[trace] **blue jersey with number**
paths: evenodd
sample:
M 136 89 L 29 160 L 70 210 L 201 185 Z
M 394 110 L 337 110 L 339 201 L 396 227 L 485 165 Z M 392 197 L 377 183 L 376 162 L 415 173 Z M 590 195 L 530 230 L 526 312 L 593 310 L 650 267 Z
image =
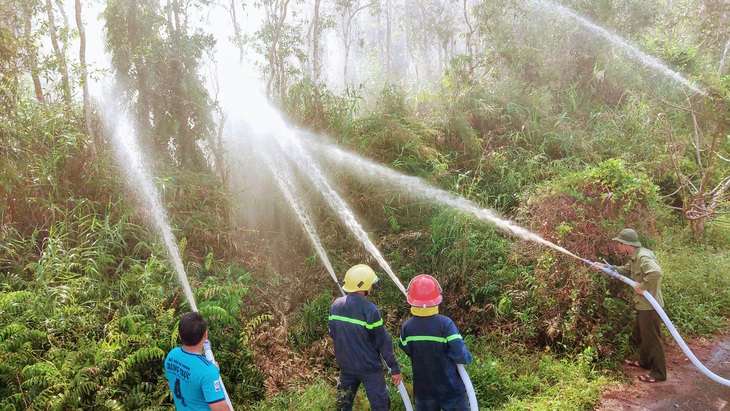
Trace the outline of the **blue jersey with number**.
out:
M 165 372 L 177 410 L 210 410 L 210 404 L 226 400 L 217 366 L 208 360 L 202 355 L 187 351 L 181 347 L 177 347 L 169 352 L 165 360 Z

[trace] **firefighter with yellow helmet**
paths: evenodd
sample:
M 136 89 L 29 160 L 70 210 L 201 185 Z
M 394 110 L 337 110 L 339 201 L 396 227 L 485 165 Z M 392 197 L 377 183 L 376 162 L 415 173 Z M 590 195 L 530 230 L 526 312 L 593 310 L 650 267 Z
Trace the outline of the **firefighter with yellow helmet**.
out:
M 415 399 L 416 411 L 466 411 L 470 409 L 465 386 L 458 372 L 457 364 L 469 364 L 472 360 L 472 356 L 466 347 L 463 339 L 453 321 L 448 317 L 438 313 L 438 307 L 443 299 L 441 286 L 435 278 L 425 273 L 412 278 L 407 290 L 407 300 L 411 307 L 411 317 L 405 321 L 401 329 L 399 346 L 411 358 L 413 373 L 413 395 Z
M 390 371 L 392 381 L 397 386 L 401 381 L 401 372 L 395 355 L 391 338 L 383 324 L 383 320 L 377 307 L 366 299 L 378 279 L 372 268 L 364 264 L 359 264 L 350 268 L 345 275 L 343 290 L 348 294 L 335 300 L 330 309 L 328 325 L 329 333 L 333 340 L 336 359 L 340 369 L 340 375 L 338 381 L 338 400 L 337 409 L 348 411 L 352 409 L 354 398 L 359 386 L 363 385 L 373 411 L 384 411 L 390 409 L 389 393 L 384 379 L 382 362 L 384 359 Z

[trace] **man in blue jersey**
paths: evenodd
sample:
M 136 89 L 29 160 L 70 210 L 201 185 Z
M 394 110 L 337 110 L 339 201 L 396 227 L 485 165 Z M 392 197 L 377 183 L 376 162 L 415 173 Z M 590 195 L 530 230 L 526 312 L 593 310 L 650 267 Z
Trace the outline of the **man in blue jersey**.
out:
M 177 410 L 206 411 L 231 411 L 225 399 L 225 394 L 218 367 L 203 355 L 203 345 L 207 337 L 207 324 L 203 317 L 197 312 L 192 312 L 185 315 L 180 319 L 178 328 L 179 336 L 183 343 L 182 347 L 177 347 L 169 352 L 164 362 L 166 375 Z
M 336 300 L 331 306 L 328 325 L 329 333 L 333 340 L 336 359 L 340 369 L 340 376 L 338 382 L 338 411 L 348 411 L 352 409 L 355 395 L 360 385 L 364 386 L 372 411 L 386 411 L 390 409 L 389 392 L 384 378 L 382 362 L 384 359 L 390 371 L 392 381 L 397 387 L 401 382 L 401 372 L 394 352 L 392 340 L 384 326 L 378 308 L 364 298 L 372 291 L 372 285 L 378 281 L 376 274 L 370 267 L 364 264 L 357 264 L 347 271 L 342 289 L 349 294 Z
M 413 395 L 415 399 L 416 411 L 466 411 L 470 409 L 465 386 L 458 372 L 457 364 L 470 364 L 473 357 L 466 348 L 464 341 L 454 323 L 449 317 L 438 314 L 438 306 L 443 300 L 441 287 L 435 278 L 426 274 L 415 276 L 408 286 L 407 297 L 413 316 L 405 321 L 401 330 L 399 347 L 411 358 L 413 373 Z

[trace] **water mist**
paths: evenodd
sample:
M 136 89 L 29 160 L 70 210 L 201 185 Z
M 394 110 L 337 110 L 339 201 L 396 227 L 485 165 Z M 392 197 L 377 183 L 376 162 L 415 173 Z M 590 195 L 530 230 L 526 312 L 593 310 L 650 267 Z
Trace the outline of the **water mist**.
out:
M 100 102 L 102 121 L 112 137 L 114 152 L 118 163 L 125 173 L 129 188 L 134 192 L 136 200 L 142 205 L 141 209 L 146 210 L 147 216 L 162 237 L 166 246 L 170 260 L 181 284 L 186 298 L 192 311 L 198 311 L 185 271 L 175 237 L 169 224 L 166 213 L 161 203 L 159 194 L 152 183 L 153 179 L 143 160 L 142 152 L 136 139 L 137 130 L 126 109 L 111 101 L 111 97 Z M 111 96 L 120 94 L 112 92 Z

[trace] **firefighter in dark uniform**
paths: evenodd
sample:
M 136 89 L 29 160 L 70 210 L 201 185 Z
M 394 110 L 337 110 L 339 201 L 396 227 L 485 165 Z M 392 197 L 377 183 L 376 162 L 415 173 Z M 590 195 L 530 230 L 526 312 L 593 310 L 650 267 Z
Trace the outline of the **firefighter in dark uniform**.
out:
M 408 287 L 407 296 L 413 316 L 406 320 L 402 327 L 400 337 L 400 348 L 411 358 L 413 373 L 413 395 L 415 399 L 416 411 L 469 411 L 469 403 L 465 386 L 458 372 L 457 364 L 469 364 L 472 360 L 472 356 L 466 347 L 463 339 L 454 323 L 449 317 L 438 314 L 438 306 L 443 300 L 441 286 L 435 278 L 426 274 L 421 274 L 412 279 Z
M 391 338 L 383 324 L 383 320 L 377 307 L 366 299 L 378 279 L 372 268 L 364 264 L 358 264 L 349 269 L 345 275 L 343 290 L 348 294 L 334 301 L 330 309 L 328 325 L 329 333 L 333 340 L 336 359 L 340 369 L 338 384 L 338 410 L 348 411 L 352 409 L 354 398 L 360 384 L 364 386 L 372 411 L 384 411 L 390 409 L 389 392 L 384 378 L 382 361 L 384 360 L 390 371 L 392 381 L 397 387 L 401 382 L 401 371 L 395 355 Z

